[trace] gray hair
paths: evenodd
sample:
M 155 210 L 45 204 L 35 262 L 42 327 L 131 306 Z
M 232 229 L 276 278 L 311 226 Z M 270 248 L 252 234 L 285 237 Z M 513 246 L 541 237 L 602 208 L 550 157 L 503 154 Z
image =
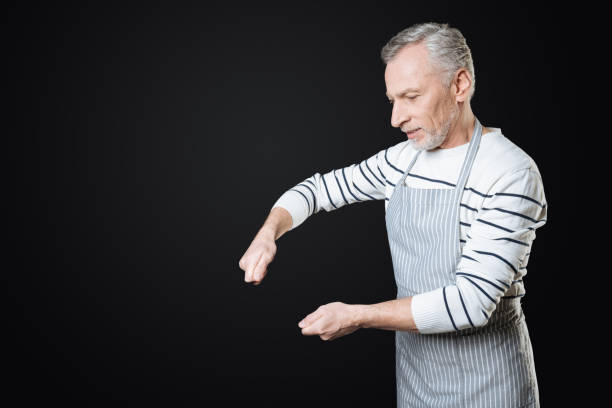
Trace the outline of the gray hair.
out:
M 449 27 L 448 24 L 430 23 L 423 23 L 411 26 L 401 31 L 389 40 L 387 44 L 381 49 L 381 57 L 385 65 L 389 63 L 404 46 L 410 44 L 414 44 L 424 41 L 432 61 L 436 66 L 444 72 L 443 82 L 449 86 L 454 74 L 461 68 L 465 68 L 470 73 L 472 80 L 472 85 L 469 95 L 472 99 L 475 89 L 476 80 L 471 52 L 464 37 L 458 29 Z

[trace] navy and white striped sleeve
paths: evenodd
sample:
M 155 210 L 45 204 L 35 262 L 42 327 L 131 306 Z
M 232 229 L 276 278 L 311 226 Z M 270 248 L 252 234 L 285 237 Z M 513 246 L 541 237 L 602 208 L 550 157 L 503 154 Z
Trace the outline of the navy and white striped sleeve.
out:
M 291 229 L 295 228 L 304 222 L 307 218 L 323 209 L 329 212 L 349 204 L 366 201 L 385 199 L 386 180 L 385 173 L 388 159 L 385 155 L 387 148 L 361 161 L 342 168 L 334 169 L 324 174 L 316 173 L 288 190 L 276 201 L 272 207 L 283 207 L 291 214 L 293 222 Z
M 470 228 L 456 272 L 456 284 L 418 295 L 412 299 L 412 311 L 418 330 L 423 333 L 435 333 L 453 331 L 485 325 L 501 298 L 508 294 L 514 293 L 511 288 L 514 283 L 521 282 L 523 276 L 526 272 L 525 265 L 535 237 L 535 230 L 546 223 L 547 207 L 542 181 L 537 168 L 533 167 L 512 172 L 504 176 L 494 184 L 484 199 L 476 217 Z

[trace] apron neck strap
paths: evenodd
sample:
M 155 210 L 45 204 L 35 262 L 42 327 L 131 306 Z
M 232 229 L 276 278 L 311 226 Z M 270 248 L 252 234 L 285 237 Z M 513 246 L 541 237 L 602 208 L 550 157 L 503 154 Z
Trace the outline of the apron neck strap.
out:
M 463 164 L 455 190 L 456 201 L 459 203 L 474 161 L 481 140 L 482 132 L 482 127 L 478 119 L 475 118 L 474 130 L 466 156 L 464 160 Z
M 396 189 L 397 187 L 403 185 L 408 174 L 411 169 L 416 161 L 421 152 L 419 149 L 413 157 L 407 168 L 404 172 L 400 180 L 396 185 Z
M 480 123 L 476 117 L 475 122 L 474 131 L 466 154 L 455 190 L 455 201 L 460 201 L 464 189 L 480 143 L 482 132 L 482 128 Z M 422 151 L 419 149 L 413 157 L 407 168 L 398 182 L 395 187 L 403 185 L 408 174 Z

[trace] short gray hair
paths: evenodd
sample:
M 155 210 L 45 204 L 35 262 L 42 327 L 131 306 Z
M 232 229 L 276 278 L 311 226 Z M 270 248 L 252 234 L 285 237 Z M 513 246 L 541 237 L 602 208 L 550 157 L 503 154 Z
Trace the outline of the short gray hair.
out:
M 414 44 L 424 41 L 434 64 L 445 73 L 444 82 L 446 86 L 449 86 L 453 76 L 459 68 L 464 68 L 470 73 L 472 80 L 472 86 L 470 90 L 470 99 L 473 97 L 476 81 L 473 62 L 470 50 L 463 35 L 458 29 L 449 27 L 448 24 L 432 23 L 422 23 L 413 25 L 401 31 L 391 38 L 381 51 L 381 57 L 385 65 L 388 64 L 405 45 Z

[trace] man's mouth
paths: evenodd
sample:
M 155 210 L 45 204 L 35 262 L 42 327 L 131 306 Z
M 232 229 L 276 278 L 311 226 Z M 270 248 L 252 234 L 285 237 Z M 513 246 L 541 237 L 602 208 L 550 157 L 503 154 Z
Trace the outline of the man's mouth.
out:
M 417 129 L 409 130 L 405 132 L 406 134 L 409 139 L 413 139 L 418 131 L 421 129 L 419 128 L 415 128 Z

